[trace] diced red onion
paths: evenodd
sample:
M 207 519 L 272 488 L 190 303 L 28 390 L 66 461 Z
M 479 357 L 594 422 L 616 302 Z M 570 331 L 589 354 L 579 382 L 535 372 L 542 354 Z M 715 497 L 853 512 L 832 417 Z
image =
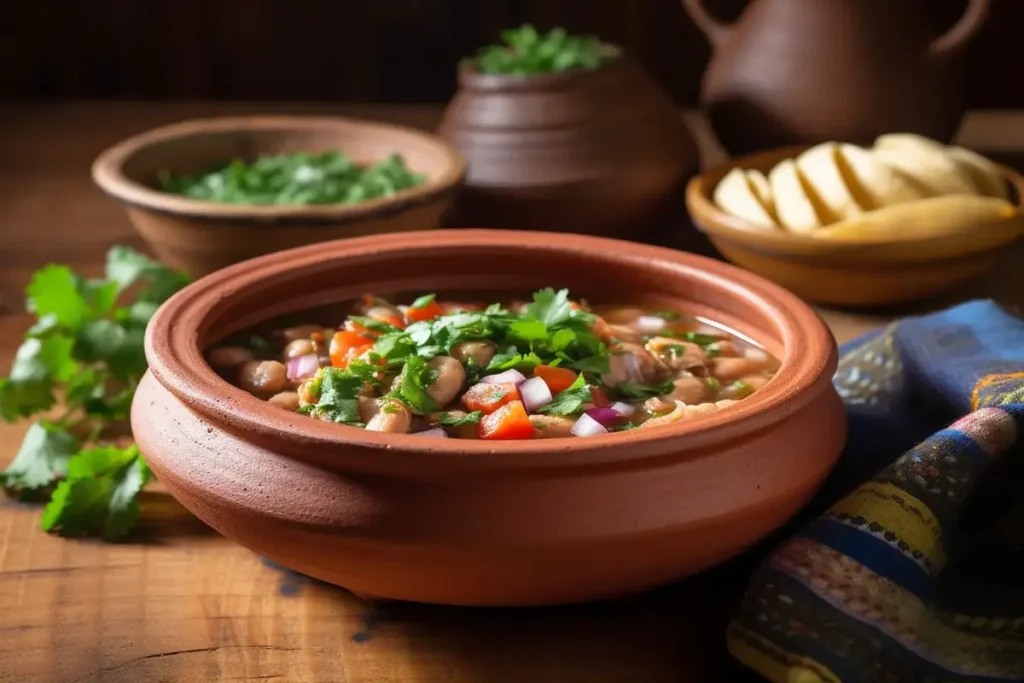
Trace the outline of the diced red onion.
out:
M 648 334 L 656 333 L 665 327 L 666 322 L 663 318 L 655 316 L 640 316 L 635 323 L 637 328 L 642 332 Z
M 577 420 L 571 429 L 571 433 L 578 437 L 594 436 L 607 433 L 607 429 L 599 422 L 584 412 Z
M 526 381 L 526 377 L 521 373 L 513 368 L 500 373 L 483 377 L 480 381 L 487 384 L 512 383 L 518 385 Z
M 583 415 L 588 416 L 603 426 L 607 426 L 616 422 L 622 417 L 617 411 L 610 407 L 594 407 L 585 411 Z
M 609 407 L 616 412 L 620 416 L 626 417 L 632 415 L 636 411 L 636 407 L 630 404 L 623 402 L 616 402 Z
M 287 364 L 287 376 L 289 380 L 300 381 L 307 379 L 315 375 L 320 366 L 319 359 L 317 354 L 307 354 L 291 358 Z
M 552 401 L 553 397 L 549 388 L 542 378 L 538 377 L 534 377 L 525 381 L 518 387 L 526 410 L 531 413 Z
M 440 427 L 436 427 L 424 431 L 415 433 L 415 435 L 419 436 L 435 438 L 448 438 L 446 431 Z

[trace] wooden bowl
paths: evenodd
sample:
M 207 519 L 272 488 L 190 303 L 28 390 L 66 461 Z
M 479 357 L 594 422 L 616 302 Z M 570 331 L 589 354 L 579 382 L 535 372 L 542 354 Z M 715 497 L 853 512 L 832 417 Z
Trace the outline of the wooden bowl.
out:
M 807 502 L 834 465 L 845 439 L 845 413 L 831 381 L 838 353 L 826 325 L 798 298 L 761 278 L 724 263 L 671 250 L 600 238 L 510 231 L 452 230 L 385 235 L 333 242 L 277 253 L 225 268 L 188 286 L 160 308 L 147 329 L 146 352 L 150 367 L 133 401 L 132 425 L 138 444 L 159 479 L 183 505 L 224 535 L 284 566 L 368 596 L 459 605 L 535 605 L 577 602 L 634 593 L 679 579 L 736 555 L 784 523 Z M 717 320 L 761 342 L 783 362 L 777 375 L 758 392 L 728 409 L 684 423 L 619 434 L 522 442 L 443 440 L 375 432 L 323 422 L 280 409 L 225 382 L 204 362 L 203 350 L 228 335 L 279 316 L 373 293 L 420 291 L 451 293 L 465 300 L 482 291 L 519 295 L 546 286 L 566 287 L 594 301 L 631 301 L 662 307 L 675 304 Z
M 797 156 L 808 147 L 789 147 L 732 159 L 691 180 L 686 191 L 687 206 L 694 223 L 726 258 L 787 288 L 810 302 L 844 306 L 875 306 L 905 303 L 937 295 L 962 285 L 990 270 L 1006 253 L 1006 246 L 1022 235 L 1022 219 L 1018 216 L 998 224 L 986 226 L 984 236 L 962 234 L 917 240 L 853 243 L 834 242 L 782 231 L 771 232 L 748 225 L 745 221 L 719 208 L 712 199 L 715 186 L 735 167 L 760 170 L 766 173 L 780 161 Z M 1005 166 L 997 166 L 1011 188 L 1011 199 L 1019 208 L 1024 195 L 1024 176 Z
M 302 245 L 360 235 L 439 228 L 466 171 L 461 155 L 438 137 L 408 128 L 352 119 L 292 116 L 199 119 L 158 128 L 122 141 L 102 153 L 93 164 L 92 178 L 106 192 L 124 203 L 131 222 L 161 260 L 199 276 L 252 257 Z M 157 175 L 162 169 L 182 173 L 200 173 L 236 158 L 251 160 L 261 155 L 302 151 L 317 152 L 343 150 L 358 163 L 375 162 L 393 153 L 401 153 L 412 171 L 428 174 L 427 182 L 388 198 L 382 198 L 351 205 L 258 206 L 204 202 L 157 190 Z

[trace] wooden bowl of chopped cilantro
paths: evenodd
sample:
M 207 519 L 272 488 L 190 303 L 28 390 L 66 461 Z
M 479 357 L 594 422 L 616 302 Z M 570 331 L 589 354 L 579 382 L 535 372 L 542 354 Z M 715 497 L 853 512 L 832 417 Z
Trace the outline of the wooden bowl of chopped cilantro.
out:
M 201 275 L 252 257 L 310 243 L 360 235 L 439 228 L 465 175 L 465 165 L 458 151 L 438 137 L 412 129 L 367 121 L 329 117 L 271 116 L 192 120 L 158 128 L 122 141 L 102 153 L 93 164 L 93 179 L 105 192 L 124 203 L 131 222 L 164 263 Z

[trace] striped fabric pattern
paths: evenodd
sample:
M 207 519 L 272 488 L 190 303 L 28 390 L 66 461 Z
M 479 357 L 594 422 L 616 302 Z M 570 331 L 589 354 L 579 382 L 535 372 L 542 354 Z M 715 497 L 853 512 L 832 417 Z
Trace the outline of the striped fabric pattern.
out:
M 726 634 L 731 654 L 775 683 L 930 683 L 1024 681 L 1024 615 L 945 613 L 936 606 L 936 586 L 950 558 L 962 549 L 963 533 L 958 522 L 966 499 L 1000 458 L 1024 457 L 1015 446 L 1024 435 L 1024 322 L 990 302 L 973 302 L 933 316 L 908 320 L 845 346 L 835 382 L 850 412 L 851 439 L 841 463 L 821 495 L 835 501 L 778 546 L 755 572 L 744 599 Z M 899 456 L 892 447 L 926 430 L 931 431 Z M 940 421 L 956 412 L 966 415 L 946 426 Z M 865 476 L 866 464 L 890 463 Z

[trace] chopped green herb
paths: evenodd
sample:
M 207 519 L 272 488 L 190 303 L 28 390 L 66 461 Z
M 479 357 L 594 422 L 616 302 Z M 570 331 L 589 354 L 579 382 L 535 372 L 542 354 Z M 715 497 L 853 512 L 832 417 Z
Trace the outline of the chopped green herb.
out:
M 685 340 L 704 348 L 712 344 L 722 341 L 722 338 L 718 336 L 692 332 L 687 332 L 682 336 Z
M 721 383 L 717 378 L 713 377 L 708 377 L 703 380 L 706 387 L 709 390 L 716 393 L 721 391 L 722 387 Z
M 584 405 L 592 401 L 591 391 L 582 373 L 581 373 L 570 387 L 557 394 L 551 402 L 545 406 L 539 408 L 539 412 L 560 416 L 574 415 L 582 411 Z
M 411 172 L 400 155 L 395 154 L 370 165 L 357 164 L 342 151 L 328 151 L 318 154 L 303 152 L 263 156 L 250 163 L 238 159 L 198 176 L 161 171 L 158 178 L 161 188 L 166 192 L 208 202 L 256 205 L 305 205 L 350 204 L 389 196 L 424 183 L 427 176 Z
M 437 421 L 437 424 L 448 427 L 456 427 L 479 423 L 483 416 L 482 411 L 474 411 L 464 415 L 457 415 L 450 413 L 441 413 Z
M 419 356 L 410 356 L 406 360 L 397 394 L 400 399 L 416 414 L 420 415 L 437 411 L 438 407 L 433 398 L 429 395 L 428 390 L 436 378 L 436 371 L 432 368 Z
M 732 383 L 731 387 L 734 391 L 734 398 L 738 399 L 745 398 L 752 394 L 754 391 L 752 387 L 744 382 L 738 380 Z
M 679 312 L 665 309 L 656 311 L 651 315 L 662 319 L 668 321 L 676 321 L 681 320 L 683 316 Z
M 366 380 L 359 376 L 350 368 L 343 369 L 328 367 L 319 370 L 313 382 L 318 399 L 310 414 L 315 417 L 342 424 L 353 426 L 363 426 L 358 409 L 358 395 L 365 385 Z
M 503 44 L 489 46 L 480 50 L 475 61 L 477 71 L 490 74 L 509 74 L 525 76 L 537 74 L 560 72 L 572 69 L 594 69 L 619 56 L 618 50 L 592 36 L 571 35 L 561 28 L 555 28 L 546 34 L 539 34 L 532 25 L 524 25 L 519 28 L 502 32 L 501 37 Z
M 135 446 L 124 449 L 102 444 L 112 428 L 126 421 L 135 390 L 147 367 L 142 344 L 147 323 L 161 303 L 189 281 L 188 277 L 126 247 L 118 246 L 108 251 L 104 279 L 85 278 L 63 265 L 48 265 L 35 273 L 26 289 L 28 309 L 38 317 L 16 353 L 9 376 L 0 380 L 0 416 L 7 421 L 35 415 L 61 402 L 63 411 L 59 418 L 38 421 L 28 429 L 16 458 L 0 476 L 0 484 L 8 494 L 26 498 L 44 494 L 57 483 L 43 519 L 44 529 L 63 534 L 96 534 L 112 540 L 125 534 L 136 521 L 135 496 L 150 476 Z
M 419 297 L 412 303 L 410 307 L 416 309 L 423 308 L 427 306 L 435 300 L 436 294 L 431 293 Z
M 526 354 L 515 353 L 516 347 L 510 347 L 510 352 L 502 354 L 496 354 L 491 360 L 486 369 L 486 373 L 495 373 L 513 369 L 519 370 L 525 374 L 531 372 L 538 366 L 544 364 L 541 358 L 535 353 L 531 351 Z
M 615 384 L 614 391 L 625 398 L 638 399 L 644 399 L 671 394 L 674 390 L 674 385 L 672 381 L 668 381 L 657 385 L 645 385 L 628 381 Z
M 359 316 L 351 316 L 347 319 L 370 331 L 385 334 L 397 332 L 401 329 L 390 323 L 371 318 Z
M 629 431 L 630 430 L 636 429 L 640 426 L 632 422 L 628 422 L 623 424 L 616 427 L 611 428 L 610 431 L 615 432 Z

